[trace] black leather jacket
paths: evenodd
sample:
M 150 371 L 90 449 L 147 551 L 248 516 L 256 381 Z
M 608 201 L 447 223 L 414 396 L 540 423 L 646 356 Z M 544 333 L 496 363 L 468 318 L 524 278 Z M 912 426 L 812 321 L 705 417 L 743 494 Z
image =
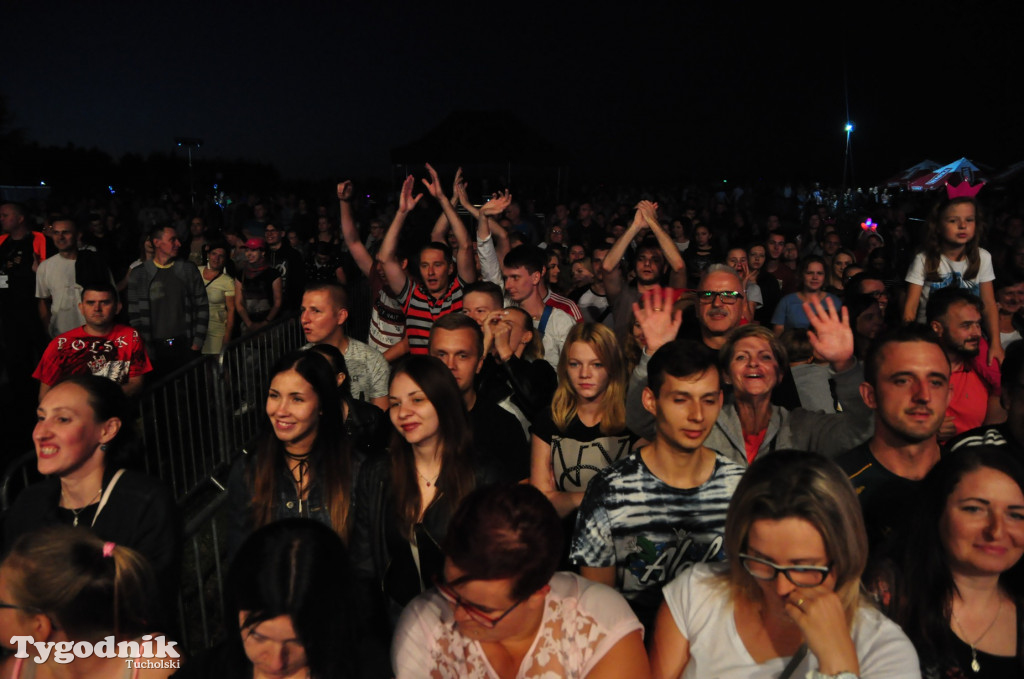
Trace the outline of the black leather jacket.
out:
M 408 539 L 400 533 L 391 498 L 391 471 L 389 455 L 383 455 L 367 461 L 362 467 L 355 491 L 355 519 L 350 540 L 350 552 L 356 576 L 366 584 L 374 596 L 383 596 L 389 613 L 390 623 L 393 625 L 405 604 L 420 593 L 420 574 L 416 572 Z M 435 575 L 440 575 L 444 564 L 441 549 L 454 508 L 446 497 L 439 497 L 426 509 L 422 521 L 416 528 L 423 582 L 430 586 Z M 481 461 L 476 465 L 476 483 L 478 487 L 496 482 L 499 476 L 492 463 Z

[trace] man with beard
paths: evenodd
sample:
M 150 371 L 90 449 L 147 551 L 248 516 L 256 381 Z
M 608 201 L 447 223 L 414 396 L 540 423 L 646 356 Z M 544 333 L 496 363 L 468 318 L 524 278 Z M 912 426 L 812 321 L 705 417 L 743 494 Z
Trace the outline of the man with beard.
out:
M 604 284 L 611 307 L 616 337 L 623 338 L 629 333 L 632 305 L 642 297 L 643 293 L 661 284 L 669 267 L 672 271 L 668 283 L 671 288 L 685 288 L 686 270 L 682 256 L 669 235 L 661 226 L 657 218 L 657 205 L 648 201 L 641 201 L 638 205 L 631 225 L 615 242 L 603 259 L 601 266 L 604 272 Z M 650 228 L 655 238 L 645 240 L 639 245 L 634 266 L 635 283 L 626 284 L 620 264 L 633 240 L 646 228 Z
M 917 505 L 917 499 L 922 479 L 940 459 L 938 433 L 951 398 L 950 365 L 947 355 L 935 334 L 925 326 L 916 324 L 892 330 L 878 337 L 869 350 L 865 364 L 865 380 L 860 389 L 865 404 L 875 412 L 875 433 L 869 441 L 839 456 L 836 461 L 848 475 L 858 494 L 868 535 L 870 558 L 864 580 L 874 592 L 882 605 L 887 604 L 893 566 L 902 561 L 903 538 Z
M 1001 422 L 1005 415 L 999 402 L 999 377 L 997 365 L 990 369 L 979 355 L 982 342 L 982 303 L 980 298 L 963 289 L 948 287 L 932 292 L 926 308 L 926 317 L 931 328 L 939 338 L 951 367 L 951 390 L 953 395 L 946 410 L 942 428 L 939 433 L 940 439 L 945 440 L 986 423 Z

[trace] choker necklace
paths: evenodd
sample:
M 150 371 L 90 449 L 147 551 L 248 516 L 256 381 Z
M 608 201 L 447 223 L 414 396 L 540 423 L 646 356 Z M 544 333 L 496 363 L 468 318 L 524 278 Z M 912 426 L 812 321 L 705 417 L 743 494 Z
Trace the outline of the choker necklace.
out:
M 61 496 L 65 503 L 65 508 L 69 510 L 73 515 L 73 527 L 77 527 L 79 524 L 79 515 L 87 508 L 97 501 L 102 493 L 103 490 L 102 485 L 93 498 L 83 506 L 76 509 L 70 507 L 68 501 L 67 497 L 63 489 L 61 491 Z
M 976 646 L 989 632 L 993 627 L 998 618 L 1001 611 L 1002 598 L 1000 595 L 996 613 L 992 620 L 981 635 L 972 643 L 966 639 L 966 631 L 963 626 L 956 617 L 955 613 L 951 613 L 953 620 L 964 634 L 965 640 L 970 647 L 972 659 L 971 664 L 971 668 L 974 673 L 979 673 L 981 668 L 977 658 Z
M 287 458 L 296 462 L 295 466 L 289 466 L 293 482 L 295 484 L 298 501 L 299 516 L 303 516 L 303 501 L 302 496 L 305 483 L 309 468 L 309 463 L 308 454 L 304 455 L 295 455 L 291 453 L 285 452 Z M 294 479 L 297 471 L 298 479 Z
M 436 482 L 439 477 L 440 472 L 431 479 L 423 475 L 417 467 L 416 471 L 419 478 L 423 480 L 425 484 L 428 488 L 433 486 Z

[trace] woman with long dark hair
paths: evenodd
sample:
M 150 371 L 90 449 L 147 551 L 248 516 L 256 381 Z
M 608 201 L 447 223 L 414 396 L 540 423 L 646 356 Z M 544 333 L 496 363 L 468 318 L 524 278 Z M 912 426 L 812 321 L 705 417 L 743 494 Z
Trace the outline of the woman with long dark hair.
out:
M 291 517 L 311 518 L 329 526 L 344 539 L 348 538 L 354 470 L 353 460 L 342 426 L 335 374 L 326 359 L 318 353 L 298 351 L 285 356 L 274 366 L 266 401 L 267 423 L 269 427 L 258 440 L 254 453 L 241 457 L 233 467 L 228 487 L 230 508 L 228 539 L 229 554 L 233 554 L 246 535 L 254 529 L 279 519 Z
M 898 600 L 895 615 L 918 650 L 924 677 L 1024 677 L 1024 494 L 1024 467 L 1002 448 L 973 447 L 961 449 L 942 458 L 925 479 L 917 509 L 915 529 L 910 534 L 903 577 L 903 595 Z
M 450 519 L 457 505 L 477 484 L 491 480 L 492 473 L 481 465 L 472 450 L 471 429 L 463 400 L 452 372 L 437 358 L 426 356 L 411 356 L 396 365 L 389 387 L 390 417 L 395 429 L 388 454 L 367 462 L 360 474 L 356 499 L 357 513 L 351 544 L 357 576 L 373 581 L 373 590 L 386 596 L 386 607 L 393 621 L 405 604 L 424 590 L 441 571 L 444 559 L 440 547 L 445 537 Z
M 357 675 L 359 653 L 355 641 L 355 620 L 358 612 L 353 601 L 348 556 L 343 543 L 336 533 L 318 522 L 305 519 L 284 519 L 260 528 L 245 541 L 231 565 L 226 582 L 228 609 L 225 616 L 226 642 L 184 664 L 177 677 L 218 677 L 222 679 L 250 679 L 307 677 L 311 679 L 349 679 Z

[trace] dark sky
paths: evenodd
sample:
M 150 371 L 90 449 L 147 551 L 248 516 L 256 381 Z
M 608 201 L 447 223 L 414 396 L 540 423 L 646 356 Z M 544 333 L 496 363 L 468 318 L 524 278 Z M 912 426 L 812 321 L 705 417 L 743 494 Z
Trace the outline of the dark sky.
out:
M 172 149 L 174 136 L 202 137 L 204 157 L 242 157 L 273 163 L 289 178 L 387 173 L 390 148 L 413 141 L 458 109 L 508 110 L 549 139 L 569 149 L 574 167 L 621 174 L 686 173 L 692 176 L 798 176 L 836 180 L 841 173 L 848 92 L 856 175 L 861 184 L 879 180 L 926 157 L 945 163 L 964 155 L 999 168 L 1024 158 L 1020 40 L 1021 11 L 1009 3 L 995 3 L 980 11 L 970 4 L 932 3 L 918 7 L 820 4 L 811 12 L 733 2 L 575 4 L 296 2 L 5 2 L 0 16 L 4 33 L 0 88 L 18 125 L 39 143 L 96 146 L 112 154 Z

